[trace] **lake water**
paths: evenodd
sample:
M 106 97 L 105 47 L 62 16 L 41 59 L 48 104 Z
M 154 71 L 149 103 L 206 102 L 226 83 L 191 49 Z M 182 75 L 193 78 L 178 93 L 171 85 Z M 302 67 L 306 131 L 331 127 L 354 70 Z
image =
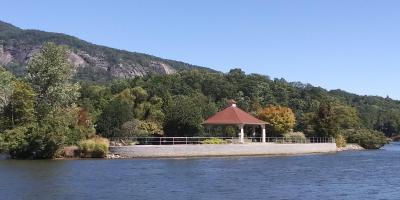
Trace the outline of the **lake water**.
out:
M 344 152 L 332 154 L 279 157 L 204 158 L 198 159 L 162 159 L 128 160 L 81 160 L 59 161 L 28 161 L 0 160 L 0 200 L 15 199 L 109 199 L 115 200 L 124 199 L 255 199 L 306 199 L 310 200 L 331 199 L 400 199 L 400 144 L 391 144 L 386 146 L 384 150 L 353 152 Z

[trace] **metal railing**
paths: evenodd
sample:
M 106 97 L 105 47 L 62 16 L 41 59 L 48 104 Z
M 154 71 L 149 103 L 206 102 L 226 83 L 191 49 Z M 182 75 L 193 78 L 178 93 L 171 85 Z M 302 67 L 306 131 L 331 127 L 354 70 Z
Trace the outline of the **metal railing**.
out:
M 142 145 L 173 145 L 202 144 L 207 143 L 207 140 L 218 139 L 222 140 L 222 143 L 227 144 L 240 144 L 240 138 L 236 137 L 113 137 L 109 138 L 111 146 L 119 146 Z M 333 138 L 318 137 L 302 138 L 295 138 L 273 137 L 266 137 L 266 143 L 289 144 L 296 144 L 319 143 L 335 143 L 335 139 Z M 261 137 L 244 137 L 244 143 L 261 143 L 262 139 Z

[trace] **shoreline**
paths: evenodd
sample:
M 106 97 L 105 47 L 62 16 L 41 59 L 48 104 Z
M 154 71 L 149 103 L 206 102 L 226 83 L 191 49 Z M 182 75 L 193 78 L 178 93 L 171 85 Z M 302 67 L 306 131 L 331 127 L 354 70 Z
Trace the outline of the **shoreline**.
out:
M 122 155 L 117 152 L 111 150 L 117 148 L 133 148 L 137 147 L 142 148 L 150 148 L 158 146 L 146 145 L 129 146 L 119 147 L 110 147 L 110 151 L 106 156 L 105 158 L 85 158 L 71 157 L 55 158 L 50 160 L 57 160 L 55 161 L 62 160 L 125 160 L 148 159 L 174 159 L 178 160 L 191 159 L 217 158 L 229 158 L 252 157 L 281 157 L 300 156 L 324 154 L 331 154 L 348 151 L 362 151 L 367 150 L 356 144 L 347 144 L 346 147 L 338 148 L 334 150 L 330 151 L 316 152 L 317 151 L 303 152 L 281 153 L 280 154 L 266 153 L 261 153 L 243 154 L 237 153 L 233 155 L 227 154 L 222 154 L 216 155 L 217 154 L 208 155 L 188 155 L 184 156 L 176 155 L 164 156 L 166 155 L 139 156 L 135 157 Z M 1 160 L 6 160 L 10 159 L 4 154 L 0 155 Z M 202 146 L 217 146 L 215 145 L 187 145 L 192 147 L 195 146 L 197 147 Z M 231 148 L 238 144 L 234 144 L 234 146 L 230 145 Z M 173 147 L 171 146 L 161 146 L 164 147 Z M 294 144 L 285 144 L 288 145 L 296 145 Z M 285 145 L 283 144 L 275 144 L 278 145 Z
M 347 151 L 361 151 L 366 150 L 366 149 L 357 144 L 351 143 L 349 144 L 348 144 L 344 147 L 338 147 L 337 150 L 338 152 Z
M 176 157 L 141 157 L 131 158 L 127 157 L 111 158 L 105 158 L 102 160 L 154 160 L 177 160 L 198 159 L 220 159 L 225 159 L 246 158 L 267 158 L 288 157 L 304 156 L 315 155 L 326 155 L 335 154 L 339 152 L 327 152 L 325 153 L 314 153 L 294 154 L 279 154 L 273 155 L 275 154 L 265 155 L 236 155 L 216 156 L 196 156 Z
M 153 145 L 120 146 L 114 146 L 110 147 L 110 152 L 107 157 L 108 159 L 151 158 L 181 158 L 204 157 L 222 157 L 245 156 L 282 156 L 299 155 L 319 153 L 336 153 L 338 150 L 335 143 L 302 144 L 283 144 L 267 143 L 265 144 L 227 144 L 191 145 L 165 145 L 161 146 Z

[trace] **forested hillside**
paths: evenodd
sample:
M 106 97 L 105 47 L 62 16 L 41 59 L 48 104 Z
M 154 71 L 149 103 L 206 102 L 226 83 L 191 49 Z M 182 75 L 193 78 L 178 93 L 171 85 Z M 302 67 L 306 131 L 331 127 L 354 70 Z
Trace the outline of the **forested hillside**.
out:
M 144 93 L 148 100 L 159 98 L 160 103 L 159 110 L 167 116 L 164 121 L 160 121 L 160 126 L 164 125 L 166 135 L 194 135 L 202 133 L 201 122 L 207 117 L 226 106 L 227 99 L 235 99 L 240 107 L 245 110 L 256 114 L 258 110 L 269 105 L 278 105 L 288 107 L 294 111 L 296 118 L 295 130 L 302 131 L 310 136 L 323 134 L 318 128 L 318 122 L 323 116 L 330 120 L 338 120 L 331 129 L 339 130 L 364 128 L 384 132 L 388 137 L 398 134 L 400 130 L 400 102 L 392 99 L 373 96 L 361 96 L 338 90 L 328 91 L 322 88 L 300 83 L 290 83 L 282 79 L 271 80 L 268 76 L 256 74 L 245 74 L 241 69 L 233 69 L 228 74 L 218 73 L 212 73 L 200 70 L 190 70 L 167 76 L 152 75 L 126 80 L 118 80 L 107 86 L 83 84 L 81 91 L 81 100 L 94 113 L 99 113 L 99 119 L 103 120 L 101 115 L 110 116 L 112 113 L 104 113 L 104 110 L 119 113 L 116 109 L 109 108 L 118 96 L 125 93 L 140 90 Z M 184 119 L 190 119 L 193 126 L 191 131 L 182 130 L 182 132 L 178 132 L 175 127 L 170 131 L 168 126 L 174 118 L 184 114 L 192 115 Z M 99 129 L 103 133 L 111 129 Z M 121 119 L 119 124 L 123 124 L 125 120 Z M 122 109 L 129 113 L 130 109 Z M 107 105 L 103 102 L 112 102 Z

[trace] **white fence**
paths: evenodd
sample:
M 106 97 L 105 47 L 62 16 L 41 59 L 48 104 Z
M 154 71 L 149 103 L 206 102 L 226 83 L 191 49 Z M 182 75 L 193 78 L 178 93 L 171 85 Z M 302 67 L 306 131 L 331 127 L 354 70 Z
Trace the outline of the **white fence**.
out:
M 195 144 L 204 144 L 214 140 L 220 141 L 224 144 L 240 144 L 240 138 L 236 137 L 113 137 L 109 139 L 112 146 L 119 146 L 142 145 L 172 145 Z M 299 144 L 322 143 L 335 143 L 335 138 L 320 137 L 298 138 L 272 137 L 267 137 L 266 140 L 267 143 L 288 144 Z M 248 137 L 244 139 L 244 143 L 260 143 L 262 139 L 261 137 Z

